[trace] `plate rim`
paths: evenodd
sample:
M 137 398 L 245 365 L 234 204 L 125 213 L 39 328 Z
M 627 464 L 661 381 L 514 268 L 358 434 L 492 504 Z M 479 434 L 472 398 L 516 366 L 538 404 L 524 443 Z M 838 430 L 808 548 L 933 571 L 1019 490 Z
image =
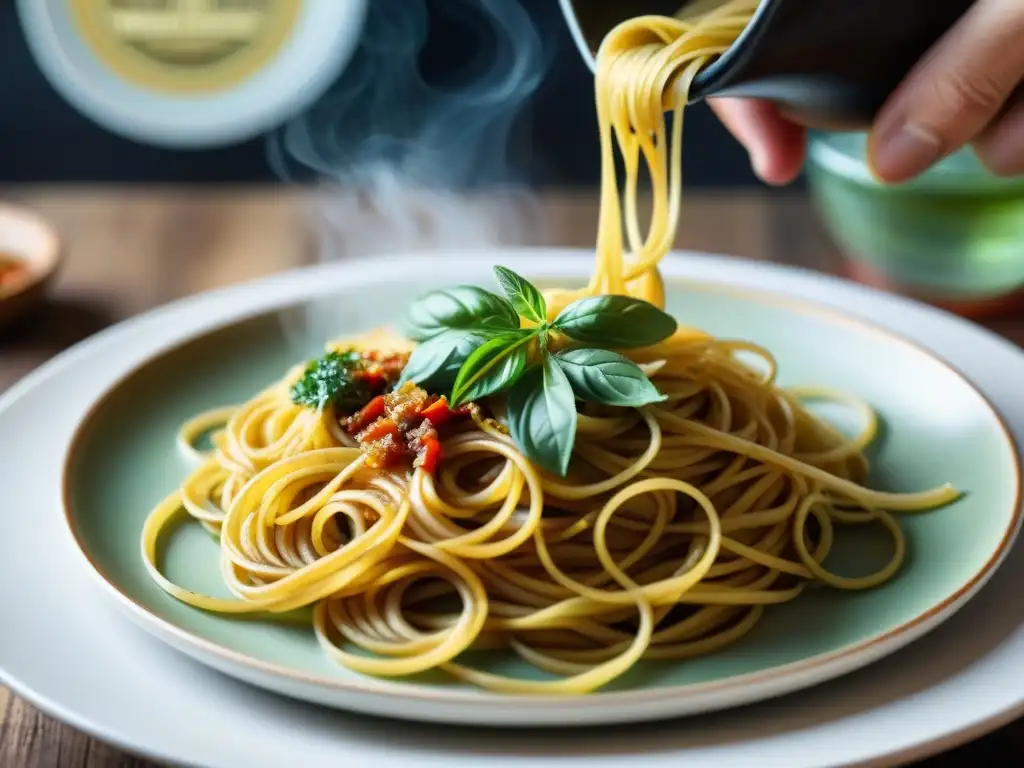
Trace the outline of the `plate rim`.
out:
M 727 702 L 688 708 L 682 714 L 695 714 L 756 703 L 832 680 L 869 665 L 907 646 L 949 619 L 987 583 L 1013 547 L 1024 521 L 1024 459 L 1002 411 L 970 376 L 929 347 L 869 319 L 810 298 L 790 296 L 780 291 L 753 288 L 686 274 L 685 263 L 675 251 L 661 269 L 667 281 L 685 281 L 695 290 L 724 293 L 767 306 L 781 306 L 800 314 L 818 316 L 888 340 L 939 364 L 977 396 L 999 427 L 1001 443 L 1009 451 L 1013 468 L 1014 501 L 1011 515 L 998 544 L 979 569 L 957 589 L 921 613 L 884 632 L 830 651 L 778 666 L 706 682 L 639 690 L 597 691 L 586 696 L 510 695 L 472 689 L 442 687 L 366 677 L 351 680 L 302 672 L 277 663 L 260 660 L 200 636 L 156 614 L 124 592 L 90 555 L 73 520 L 70 473 L 77 449 L 98 412 L 126 381 L 158 360 L 208 336 L 277 311 L 285 311 L 342 288 L 387 283 L 386 274 L 421 263 L 424 254 L 349 259 L 333 265 L 302 267 L 249 282 L 257 285 L 283 276 L 300 277 L 333 266 L 334 282 L 301 295 L 249 301 L 246 309 L 202 326 L 147 354 L 107 384 L 82 413 L 62 456 L 60 497 L 62 520 L 90 574 L 136 624 L 171 647 L 217 669 L 237 665 L 256 675 L 270 675 L 281 681 L 320 689 L 329 694 L 367 695 L 457 706 L 538 708 L 536 715 L 507 725 L 563 727 L 566 723 L 546 723 L 537 719 L 571 702 L 574 708 L 593 709 L 597 714 L 584 720 L 593 723 L 630 722 L 629 715 L 601 716 L 601 708 L 619 705 L 668 703 L 683 698 L 734 694 Z M 522 269 L 525 262 L 547 277 L 584 278 L 593 258 L 590 250 L 569 248 L 523 248 L 490 251 L 496 259 L 500 253 Z M 142 314 L 142 318 L 240 287 L 201 292 Z M 561 255 L 557 264 L 544 263 L 543 253 L 553 251 Z M 744 688 L 773 686 L 777 688 L 743 696 Z M 663 715 L 635 718 L 645 721 L 680 715 L 675 709 Z M 446 723 L 447 717 L 407 718 Z M 204 655 L 214 656 L 221 664 L 212 664 Z M 325 701 L 326 706 L 357 709 Z M 244 676 L 247 683 L 265 687 Z M 484 713 L 479 722 L 490 722 Z

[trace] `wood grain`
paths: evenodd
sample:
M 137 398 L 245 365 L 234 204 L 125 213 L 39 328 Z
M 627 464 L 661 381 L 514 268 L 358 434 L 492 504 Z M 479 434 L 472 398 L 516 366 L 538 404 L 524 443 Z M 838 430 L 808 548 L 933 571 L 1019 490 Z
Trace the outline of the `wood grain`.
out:
M 174 299 L 313 262 L 388 251 L 487 244 L 591 246 L 598 207 L 593 195 L 548 193 L 539 198 L 428 199 L 421 197 L 374 199 L 356 191 L 333 195 L 310 190 L 198 188 L 194 189 L 104 188 L 6 188 L 0 197 L 29 205 L 52 221 L 63 239 L 67 260 L 48 304 L 32 317 L 0 334 L 0 392 L 54 355 L 111 324 Z M 829 271 L 838 269 L 839 258 L 804 197 L 770 193 L 688 195 L 678 246 Z M 0 768 L 120 768 L 150 766 L 44 715 L 0 687 Z M 1024 727 L 1017 723 L 985 739 L 921 765 L 942 766 L 970 761 L 993 765 L 996 749 L 1019 755 L 1024 747 Z M 1024 338 L 1024 323 L 1018 318 L 992 322 L 993 329 L 1020 343 Z

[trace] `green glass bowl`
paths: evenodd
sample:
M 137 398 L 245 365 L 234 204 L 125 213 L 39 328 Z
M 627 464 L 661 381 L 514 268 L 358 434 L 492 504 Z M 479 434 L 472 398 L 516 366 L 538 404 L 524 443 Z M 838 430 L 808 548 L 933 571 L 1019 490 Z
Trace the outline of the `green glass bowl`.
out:
M 920 177 L 903 185 L 883 185 L 874 179 L 867 168 L 865 134 L 812 134 L 809 147 L 808 176 L 812 199 L 831 235 L 847 256 L 852 275 L 938 303 L 978 307 L 1014 295 L 1024 287 L 1024 179 L 1000 179 L 987 172 L 969 149 L 956 153 Z

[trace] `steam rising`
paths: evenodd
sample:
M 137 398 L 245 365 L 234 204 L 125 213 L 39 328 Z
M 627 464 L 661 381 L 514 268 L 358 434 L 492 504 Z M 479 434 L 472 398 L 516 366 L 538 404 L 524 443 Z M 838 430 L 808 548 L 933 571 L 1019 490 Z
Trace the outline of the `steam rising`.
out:
M 510 138 L 515 119 L 544 76 L 548 64 L 541 37 L 518 0 L 371 0 L 361 45 L 338 83 L 312 108 L 271 137 L 267 156 L 283 180 L 318 178 L 328 192 L 317 200 L 317 216 L 323 228 L 318 260 L 380 253 L 525 242 L 542 231 L 538 213 L 509 162 Z M 424 73 L 421 61 L 431 28 L 441 20 L 459 24 L 462 65 L 454 73 L 449 67 L 443 79 L 432 83 Z

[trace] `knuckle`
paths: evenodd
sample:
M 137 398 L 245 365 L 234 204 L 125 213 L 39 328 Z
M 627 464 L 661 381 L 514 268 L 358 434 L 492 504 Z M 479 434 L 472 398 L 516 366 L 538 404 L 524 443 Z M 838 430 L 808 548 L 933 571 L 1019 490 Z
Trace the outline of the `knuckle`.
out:
M 1004 178 L 1016 177 L 1024 173 L 1024 134 L 1019 137 L 1003 135 L 995 139 L 983 138 L 975 143 L 975 153 L 982 165 L 993 175 Z
M 1020 162 L 1010 162 L 998 156 L 994 157 L 980 151 L 978 155 L 982 165 L 989 173 L 998 178 L 1008 179 L 1018 177 L 1024 170 Z
M 956 121 L 964 116 L 977 117 L 986 116 L 999 108 L 1005 99 L 1007 92 L 1005 86 L 995 74 L 984 68 L 962 64 L 953 72 L 934 79 L 931 88 L 931 95 L 935 108 L 941 111 L 944 122 Z
M 1021 169 L 1017 166 L 1006 166 L 998 165 L 989 169 L 997 178 L 1010 179 L 1015 178 L 1021 174 Z

